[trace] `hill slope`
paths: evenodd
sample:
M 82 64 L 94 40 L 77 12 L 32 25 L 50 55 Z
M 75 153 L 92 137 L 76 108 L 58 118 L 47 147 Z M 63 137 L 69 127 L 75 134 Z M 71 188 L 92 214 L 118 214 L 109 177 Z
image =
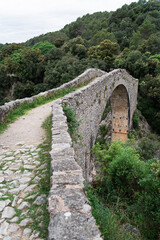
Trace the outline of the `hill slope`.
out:
M 137 3 L 133 3 L 126 5 L 114 12 L 99 12 L 92 14 L 88 14 L 67 25 L 59 31 L 38 36 L 29 40 L 23 44 L 18 44 L 0 45 L 0 99 L 1 103 L 11 98 L 20 98 L 33 95 L 37 93 L 60 85 L 65 82 L 69 81 L 90 67 L 99 68 L 106 71 L 116 68 L 125 68 L 132 75 L 140 80 L 139 95 L 139 108 L 156 131 L 160 133 L 160 74 L 160 52 L 159 48 L 160 44 L 160 2 L 157 0 L 151 0 L 147 1 L 141 0 Z

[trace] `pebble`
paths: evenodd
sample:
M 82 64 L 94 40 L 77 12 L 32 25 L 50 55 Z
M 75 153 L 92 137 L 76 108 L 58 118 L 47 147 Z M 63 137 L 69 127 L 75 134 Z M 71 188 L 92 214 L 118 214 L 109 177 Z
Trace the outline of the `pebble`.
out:
M 12 203 L 12 207 L 15 207 L 16 205 L 16 201 L 17 203 L 18 196 L 15 196 L 13 202 Z
M 8 224 L 5 220 L 1 225 L 0 228 L 0 234 L 3 235 L 7 235 L 8 234 L 7 231 L 9 226 L 9 222 Z
M 33 204 L 40 205 L 44 204 L 46 201 L 46 196 L 47 195 L 43 194 L 39 196 L 38 196 L 36 200 L 35 200 Z
M 5 207 L 2 213 L 2 218 L 9 218 L 9 219 L 13 217 L 14 216 L 16 212 L 15 212 L 14 208 L 10 207 Z
M 10 170 L 6 170 L 4 173 L 4 174 L 11 175 L 14 173 Z
M 17 216 L 15 217 L 9 221 L 12 223 L 17 222 L 19 220 Z
M 11 224 L 9 227 L 9 231 L 10 233 L 14 233 L 14 232 L 18 231 L 19 227 L 15 224 Z
M 30 146 L 24 146 L 24 144 L 22 149 L 18 142 L 17 147 L 19 144 L 20 148 L 16 151 L 2 150 L 0 153 L 0 160 L 2 167 L 0 171 L 0 186 L 1 188 L 0 193 L 0 197 L 7 200 L 0 201 L 0 239 L 7 240 L 20 240 L 22 239 L 27 240 L 32 239 L 36 240 L 41 239 L 38 237 L 39 233 L 35 231 L 34 232 L 26 225 L 32 223 L 33 219 L 29 217 L 31 210 L 29 209 L 30 203 L 24 200 L 37 198 L 34 203 L 40 206 L 42 204 L 46 201 L 46 195 L 41 195 L 36 198 L 38 192 L 35 195 L 34 189 L 37 185 L 37 183 L 41 180 L 42 176 L 39 177 L 34 170 L 38 167 L 46 167 L 45 163 L 41 166 L 39 161 L 38 156 L 38 150 L 34 147 L 30 148 Z M 16 209 L 20 210 L 20 216 L 15 216 L 16 212 Z M 13 200 L 9 199 L 8 194 L 12 195 Z M 34 178 L 34 183 L 29 183 Z M 21 167 L 24 167 L 24 171 L 22 171 Z M 19 223 L 21 217 L 23 220 Z
M 28 228 L 25 228 L 23 232 L 23 236 L 28 235 L 32 232 L 32 230 Z
M 22 178 L 21 179 L 20 177 L 19 182 L 23 184 L 28 182 L 32 179 L 29 177 L 24 177 Z
M 28 169 L 32 169 L 31 170 L 35 168 L 35 166 L 31 165 L 24 165 L 24 168 Z
M 30 206 L 31 205 L 27 202 L 22 202 L 18 208 L 20 210 L 24 209 L 25 208 Z
M 27 219 L 22 220 L 19 225 L 23 227 L 30 223 L 32 220 L 29 218 L 25 218 Z
M 4 209 L 6 205 L 5 201 L 0 201 L 0 211 L 4 211 L 2 210 Z
M 2 239 L 4 240 L 11 240 L 13 239 L 9 236 L 7 236 Z
M 11 157 L 6 157 L 5 160 L 7 161 L 11 161 L 15 159 L 12 155 Z
M 4 177 L 0 177 L 0 183 L 1 183 L 5 180 Z

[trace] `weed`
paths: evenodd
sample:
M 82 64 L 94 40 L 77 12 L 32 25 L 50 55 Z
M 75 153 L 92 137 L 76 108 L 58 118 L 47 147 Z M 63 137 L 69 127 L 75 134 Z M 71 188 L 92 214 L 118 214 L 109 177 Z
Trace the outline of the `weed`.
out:
M 76 142 L 78 138 L 81 138 L 79 137 L 81 136 L 76 133 L 78 129 L 79 123 L 76 118 L 76 111 L 73 109 L 69 107 L 64 105 L 63 108 L 63 110 L 67 118 L 68 129 L 70 136 L 71 134 L 72 140 Z

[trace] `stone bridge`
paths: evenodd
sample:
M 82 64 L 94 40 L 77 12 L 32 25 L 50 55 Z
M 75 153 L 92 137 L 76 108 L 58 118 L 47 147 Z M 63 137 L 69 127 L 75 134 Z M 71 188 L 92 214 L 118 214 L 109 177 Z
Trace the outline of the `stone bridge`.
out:
M 83 185 L 84 177 L 86 182 L 88 182 L 93 165 L 91 157 L 91 149 L 95 142 L 103 113 L 107 103 L 110 100 L 112 116 L 112 139 L 118 137 L 124 142 L 127 138 L 127 132 L 131 129 L 133 112 L 136 108 L 137 100 L 138 80 L 129 75 L 125 70 L 118 69 L 108 73 L 103 72 L 98 70 L 97 75 L 100 75 L 86 86 L 73 93 L 71 93 L 53 103 L 53 119 L 52 138 L 51 165 L 52 169 L 51 184 L 51 188 L 49 198 L 50 223 L 49 230 L 49 239 L 54 239 L 59 240 L 66 239 L 99 240 L 101 239 L 90 213 L 90 208 L 87 200 L 84 194 Z M 67 131 L 67 127 L 66 118 L 63 111 L 63 104 L 75 109 L 77 119 L 80 123 L 78 131 L 82 139 L 79 143 L 73 143 Z M 90 70 L 89 70 L 83 74 L 88 76 Z
M 0 121 L 4 120 L 10 110 L 14 108 L 19 104 L 26 101 L 31 102 L 36 98 L 40 96 L 46 96 L 61 89 L 66 88 L 74 87 L 81 83 L 90 82 L 88 85 L 53 102 L 52 111 L 53 115 L 52 122 L 52 149 L 50 153 L 51 157 L 51 167 L 50 190 L 48 198 L 48 210 L 50 214 L 49 235 L 49 240 L 101 240 L 100 233 L 91 214 L 91 208 L 84 192 L 84 180 L 88 183 L 93 166 L 91 155 L 91 149 L 95 142 L 104 110 L 110 100 L 112 121 L 112 140 L 118 137 L 124 142 L 127 138 L 127 134 L 130 130 L 132 126 L 132 119 L 134 111 L 136 108 L 137 100 L 138 80 L 129 75 L 125 70 L 119 69 L 107 73 L 97 69 L 89 69 L 71 82 L 64 84 L 59 88 L 50 90 L 32 97 L 14 101 L 6 104 L 0 108 Z M 69 134 L 66 117 L 63 111 L 63 105 L 71 106 L 76 112 L 76 118 L 80 123 L 78 132 L 81 136 L 81 142 L 73 143 Z

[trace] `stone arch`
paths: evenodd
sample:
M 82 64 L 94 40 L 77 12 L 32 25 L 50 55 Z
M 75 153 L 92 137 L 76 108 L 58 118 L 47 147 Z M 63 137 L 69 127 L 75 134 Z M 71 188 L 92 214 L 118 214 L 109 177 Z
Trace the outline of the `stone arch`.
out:
M 122 141 L 126 141 L 127 140 L 127 136 L 130 124 L 130 107 L 129 98 L 127 90 L 125 86 L 121 84 L 122 85 L 118 85 L 114 90 L 111 95 L 110 100 L 112 115 L 112 140 L 114 140 L 117 138 L 118 138 Z

